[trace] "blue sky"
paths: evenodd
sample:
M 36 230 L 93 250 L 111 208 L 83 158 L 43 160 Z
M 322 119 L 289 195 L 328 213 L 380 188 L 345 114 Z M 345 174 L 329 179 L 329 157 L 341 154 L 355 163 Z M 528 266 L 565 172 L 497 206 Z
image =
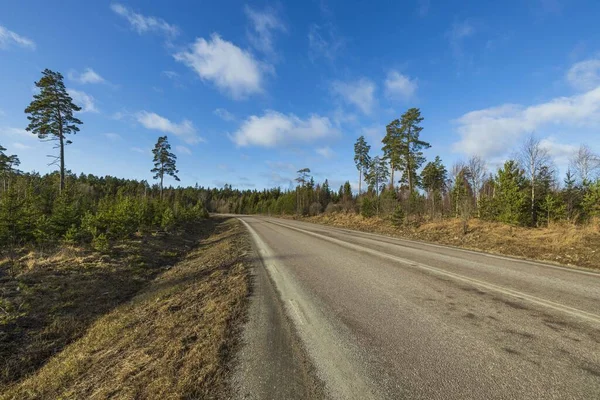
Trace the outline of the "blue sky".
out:
M 85 123 L 67 150 L 66 166 L 73 171 L 151 180 L 151 149 L 159 135 L 167 134 L 177 156 L 182 185 L 220 186 L 227 182 L 239 188 L 288 187 L 297 170 L 309 166 L 318 182 L 328 178 L 334 187 L 349 179 L 356 187 L 357 175 L 353 162 L 353 145 L 357 137 L 364 134 L 376 155 L 387 123 L 410 107 L 420 107 L 424 118 L 422 138 L 433 144 L 426 156 L 440 155 L 447 165 L 475 154 L 482 155 L 492 168 L 511 155 L 528 133 L 538 135 L 563 170 L 569 157 L 582 142 L 600 151 L 600 53 L 599 2 L 578 0 L 462 1 L 421 0 L 407 1 L 370 1 L 241 2 L 228 0 L 204 2 L 123 1 L 117 2 L 65 0 L 57 3 L 24 0 L 0 4 L 0 144 L 20 156 L 22 170 L 51 171 L 46 155 L 54 153 L 50 146 L 24 130 L 28 122 L 23 111 L 31 100 L 35 83 L 44 67 L 61 72 L 74 100 L 84 108 L 79 117 Z

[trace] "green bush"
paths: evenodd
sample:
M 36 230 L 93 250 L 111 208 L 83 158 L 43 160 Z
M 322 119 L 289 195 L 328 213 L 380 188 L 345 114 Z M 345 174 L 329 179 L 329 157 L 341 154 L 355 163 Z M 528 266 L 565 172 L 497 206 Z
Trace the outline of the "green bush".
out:
M 93 238 L 91 244 L 93 248 L 97 251 L 104 253 L 106 253 L 110 251 L 110 243 L 107 237 L 104 233 L 101 233 Z
M 362 197 L 360 205 L 360 212 L 363 217 L 369 218 L 374 216 L 376 212 L 376 200 L 374 199 L 369 196 L 364 196 L 366 197 Z
M 399 227 L 405 224 L 405 214 L 401 206 L 397 205 L 394 211 L 391 216 L 391 221 L 394 226 Z

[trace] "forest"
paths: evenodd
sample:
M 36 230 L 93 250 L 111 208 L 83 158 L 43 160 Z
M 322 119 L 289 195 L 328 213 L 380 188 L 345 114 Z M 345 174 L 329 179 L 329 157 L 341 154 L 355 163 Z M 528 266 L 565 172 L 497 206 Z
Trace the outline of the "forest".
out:
M 45 141 L 52 141 L 59 154 L 56 158 L 57 172 L 43 174 L 19 171 L 19 155 L 9 155 L 0 145 L 0 240 L 3 255 L 14 261 L 22 248 L 29 246 L 42 251 L 63 244 L 89 244 L 98 251 L 107 251 L 113 242 L 138 234 L 159 231 L 168 232 L 187 222 L 195 222 L 208 217 L 208 212 L 221 213 L 312 216 L 324 213 L 357 213 L 367 218 L 375 216 L 390 219 L 395 226 L 417 226 L 426 221 L 459 218 L 467 229 L 469 219 L 476 218 L 518 226 L 539 227 L 562 221 L 571 224 L 588 224 L 600 216 L 600 156 L 584 144 L 574 154 L 564 175 L 560 176 L 548 149 L 532 134 L 515 147 L 514 157 L 492 172 L 485 160 L 477 156 L 446 166 L 439 157 L 427 161 L 422 151 L 432 146 L 421 135 L 423 118 L 419 109 L 412 108 L 386 126 L 380 154 L 374 156 L 363 135 L 357 139 L 354 150 L 359 185 L 355 189 L 348 181 L 338 188 L 331 188 L 328 181 L 315 182 L 308 167 L 298 170 L 295 189 L 238 190 L 227 184 L 223 188 L 188 187 L 162 187 L 166 176 L 177 180 L 176 155 L 172 153 L 166 136 L 159 137 L 153 152 L 153 185 L 145 180 L 133 180 L 72 173 L 65 167 L 65 149 L 82 122 L 73 115 L 79 110 L 66 91 L 60 74 L 46 69 L 37 85 L 40 90 L 26 110 L 30 124 L 26 129 Z

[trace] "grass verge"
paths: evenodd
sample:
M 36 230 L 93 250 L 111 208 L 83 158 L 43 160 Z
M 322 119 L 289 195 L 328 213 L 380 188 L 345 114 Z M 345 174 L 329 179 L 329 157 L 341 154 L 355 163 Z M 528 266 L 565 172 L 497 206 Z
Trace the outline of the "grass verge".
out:
M 240 222 L 234 219 L 226 220 L 217 218 L 206 221 L 200 231 L 187 236 L 187 247 L 198 244 L 177 263 L 169 263 L 146 285 L 135 283 L 142 278 L 124 279 L 123 272 L 108 283 L 118 283 L 118 289 L 107 287 L 85 291 L 89 297 L 101 296 L 105 289 L 120 299 L 120 304 L 85 310 L 72 300 L 78 312 L 67 317 L 74 321 L 80 316 L 93 315 L 88 323 L 78 327 L 79 335 L 64 335 L 59 344 L 71 341 L 44 359 L 43 365 L 19 380 L 13 379 L 4 389 L 1 399 L 68 398 L 102 399 L 107 398 L 131 399 L 148 398 L 222 398 L 227 396 L 228 365 L 245 313 L 249 288 L 249 276 L 245 261 L 251 245 Z M 139 285 L 137 293 L 120 294 L 128 284 Z M 176 248 L 163 242 L 165 250 L 175 258 L 177 254 Z M 90 307 L 98 307 L 102 300 L 90 300 L 86 303 Z M 47 297 L 46 304 L 48 309 L 52 308 L 52 297 Z M 52 322 L 41 327 L 43 332 L 56 323 Z M 38 337 L 43 334 L 38 329 L 31 333 Z M 20 366 L 16 360 L 11 366 Z M 202 239 L 193 241 L 190 236 Z M 28 362 L 20 367 L 33 365 Z
M 598 222 L 585 226 L 577 226 L 570 224 L 556 224 L 543 228 L 535 228 L 515 227 L 504 224 L 471 219 L 468 223 L 467 234 L 463 233 L 463 222 L 457 218 L 423 223 L 418 227 L 395 227 L 389 220 L 377 217 L 365 218 L 356 214 L 335 213 L 303 218 L 305 221 L 368 232 L 459 247 L 515 257 L 551 262 L 570 266 L 600 269 L 600 226 Z

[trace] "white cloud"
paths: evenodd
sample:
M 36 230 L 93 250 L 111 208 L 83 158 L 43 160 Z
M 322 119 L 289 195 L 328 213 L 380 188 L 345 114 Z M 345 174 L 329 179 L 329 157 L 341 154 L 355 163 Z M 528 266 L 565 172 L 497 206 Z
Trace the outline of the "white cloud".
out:
M 113 141 L 117 141 L 122 139 L 122 138 L 119 134 L 115 133 L 106 133 L 103 135 L 109 139 L 109 140 Z
M 572 156 L 578 152 L 580 146 L 576 145 L 563 143 L 559 143 L 555 137 L 550 137 L 540 140 L 540 146 L 548 151 L 548 153 L 555 163 L 562 168 L 566 168 L 568 165 Z
M 174 55 L 175 60 L 183 63 L 195 71 L 201 79 L 211 81 L 222 91 L 228 94 L 235 99 L 243 99 L 249 95 L 263 92 L 264 71 L 270 68 L 260 64 L 251 53 L 240 48 L 232 43 L 222 39 L 218 34 L 213 33 L 208 41 L 203 38 L 197 38 L 194 44 L 186 51 L 180 52 Z
M 77 90 L 73 89 L 68 89 L 67 91 L 72 98 L 74 103 L 82 108 L 81 113 L 89 112 L 94 113 L 98 113 L 99 111 L 96 106 L 94 97 L 82 91 Z
M 87 68 L 80 74 L 75 71 L 70 71 L 68 74 L 68 79 L 78 82 L 82 84 L 95 84 L 102 83 L 106 82 L 104 78 L 97 73 L 91 68 Z
M 235 115 L 223 108 L 217 108 L 212 112 L 220 118 L 225 121 L 232 121 L 236 119 Z
M 118 3 L 113 3 L 110 7 L 115 13 L 127 19 L 131 26 L 139 35 L 148 32 L 157 32 L 165 35 L 169 37 L 174 37 L 179 34 L 179 30 L 176 25 L 172 25 L 163 20 L 163 19 L 151 16 L 145 16 L 134 11 Z
M 375 102 L 374 94 L 376 86 L 373 82 L 366 78 L 362 78 L 353 82 L 348 82 L 334 81 L 331 86 L 332 92 L 341 100 L 355 106 L 365 114 L 369 114 L 372 112 Z
M 5 49 L 12 45 L 17 45 L 17 46 L 34 50 L 36 46 L 34 42 L 30 39 L 20 35 L 14 32 L 9 30 L 3 26 L 0 25 L 0 49 Z
M 184 146 L 179 145 L 175 147 L 175 148 L 177 152 L 182 153 L 187 155 L 191 155 L 192 153 L 190 149 Z
M 316 153 L 324 157 L 325 158 L 329 159 L 333 158 L 335 154 L 332 149 L 328 146 L 324 146 L 326 147 L 320 147 L 316 149 Z
M 547 102 L 527 107 L 512 104 L 508 104 L 470 112 L 457 119 L 458 126 L 457 130 L 462 139 L 454 144 L 454 150 L 468 154 L 474 154 L 486 157 L 502 154 L 515 145 L 522 135 L 533 132 L 547 125 L 574 127 L 596 126 L 600 125 L 600 87 L 576 96 L 555 98 Z
M 389 72 L 385 81 L 385 91 L 387 96 L 391 98 L 399 98 L 405 100 L 405 101 L 411 99 L 415 94 L 417 90 L 418 86 L 417 79 L 413 79 L 396 71 L 393 70 Z
M 144 154 L 150 152 L 147 150 L 145 150 L 139 147 L 131 147 L 130 150 L 139 153 Z
M 566 76 L 567 80 L 575 89 L 584 91 L 592 89 L 600 86 L 600 59 L 591 59 L 585 61 L 579 62 L 573 65 L 568 71 Z
M 179 137 L 186 142 L 190 144 L 198 143 L 204 141 L 204 139 L 198 136 L 195 128 L 192 122 L 186 119 L 179 123 L 173 122 L 166 118 L 154 113 L 146 111 L 141 111 L 136 114 L 136 118 L 138 122 L 148 129 L 157 130 L 166 133 L 171 133 Z
M 248 34 L 250 41 L 255 48 L 260 51 L 269 54 L 273 54 L 273 32 L 276 31 L 286 32 L 286 27 L 273 10 L 270 9 L 266 9 L 262 11 L 257 11 L 246 5 L 244 10 L 246 15 L 249 19 L 251 21 L 254 32 Z
M 253 145 L 265 147 L 273 147 L 295 142 L 311 142 L 316 140 L 338 135 L 339 133 L 332 125 L 331 121 L 326 117 L 322 117 L 318 115 L 311 115 L 306 119 L 302 119 L 292 114 L 287 115 L 271 110 L 267 110 L 263 116 L 252 116 L 245 120 L 231 138 L 238 146 L 248 146 Z
M 309 28 L 308 38 L 309 42 L 309 55 L 313 60 L 319 57 L 323 57 L 330 61 L 334 61 L 338 54 L 344 47 L 344 40 L 338 36 L 332 24 L 321 26 L 314 24 Z

